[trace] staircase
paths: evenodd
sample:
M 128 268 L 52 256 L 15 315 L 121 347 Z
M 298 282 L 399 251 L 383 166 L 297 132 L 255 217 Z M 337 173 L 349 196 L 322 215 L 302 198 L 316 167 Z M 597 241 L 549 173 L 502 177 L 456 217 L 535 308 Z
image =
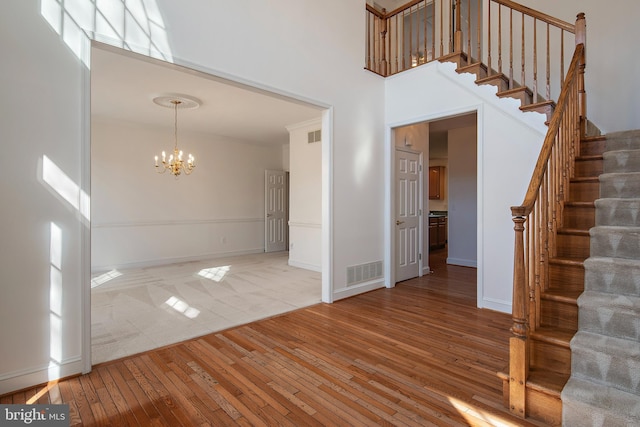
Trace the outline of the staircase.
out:
M 600 177 L 600 198 L 595 202 L 596 226 L 590 231 L 591 257 L 585 261 L 585 291 L 578 299 L 580 318 L 577 333 L 571 341 L 572 362 L 571 377 L 562 392 L 563 410 L 563 426 L 640 426 L 640 131 L 612 133 L 607 136 L 604 158 L 604 173 Z

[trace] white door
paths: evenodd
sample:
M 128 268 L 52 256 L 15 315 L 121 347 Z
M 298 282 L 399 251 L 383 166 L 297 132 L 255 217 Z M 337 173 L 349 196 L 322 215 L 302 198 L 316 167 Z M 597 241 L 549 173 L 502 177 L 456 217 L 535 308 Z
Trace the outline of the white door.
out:
M 395 220 L 396 264 L 396 282 L 406 280 L 420 275 L 421 220 L 421 153 L 415 152 L 409 150 L 396 148 L 396 216 Z
M 265 252 L 269 252 L 282 251 L 287 249 L 287 236 L 288 232 L 287 217 L 288 202 L 287 197 L 287 181 L 286 172 L 282 171 L 265 170 Z

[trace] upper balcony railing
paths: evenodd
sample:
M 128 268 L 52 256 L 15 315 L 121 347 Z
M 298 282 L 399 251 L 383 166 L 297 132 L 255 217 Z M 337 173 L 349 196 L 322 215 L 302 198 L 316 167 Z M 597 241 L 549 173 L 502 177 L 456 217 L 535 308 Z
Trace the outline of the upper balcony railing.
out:
M 460 53 L 466 64 L 482 63 L 488 76 L 501 73 L 507 81 L 510 89 L 527 86 L 532 90 L 534 103 L 546 100 L 557 100 L 576 44 L 575 25 L 563 21 L 508 0 L 414 0 L 390 12 L 367 5 L 367 42 L 365 68 L 383 76 L 392 75 L 434 60 L 444 59 Z

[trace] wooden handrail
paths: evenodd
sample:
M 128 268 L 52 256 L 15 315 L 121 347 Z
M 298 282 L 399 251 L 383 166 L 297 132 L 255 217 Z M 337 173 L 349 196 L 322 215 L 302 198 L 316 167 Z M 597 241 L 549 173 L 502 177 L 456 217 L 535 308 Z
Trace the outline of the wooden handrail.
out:
M 523 217 L 530 214 L 537 199 L 539 189 L 543 179 L 553 147 L 557 133 L 560 127 L 563 112 L 570 94 L 568 89 L 569 85 L 577 75 L 578 68 L 582 60 L 582 56 L 584 52 L 584 44 L 579 44 L 576 48 L 567 75 L 568 78 L 563 88 L 558 101 L 556 109 L 549 124 L 548 130 L 530 182 L 522 205 L 511 207 L 512 216 Z
M 531 17 L 557 27 L 571 33 L 575 33 L 575 25 L 546 14 L 522 5 L 509 0 L 490 0 L 493 2 L 501 4 L 514 10 L 525 14 Z

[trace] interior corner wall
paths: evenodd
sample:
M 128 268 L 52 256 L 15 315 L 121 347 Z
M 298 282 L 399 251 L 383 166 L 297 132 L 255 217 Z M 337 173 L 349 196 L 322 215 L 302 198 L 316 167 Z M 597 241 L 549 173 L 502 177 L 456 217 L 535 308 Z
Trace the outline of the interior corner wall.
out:
M 289 213 L 289 264 L 296 267 L 317 271 L 322 271 L 322 259 L 321 255 L 322 239 L 322 183 L 321 179 L 322 169 L 322 147 L 323 141 L 308 143 L 308 133 L 320 130 L 322 125 L 321 118 L 300 124 L 289 126 L 289 152 L 290 156 L 289 195 L 290 204 Z
M 231 140 L 220 136 L 181 132 L 179 141 L 180 147 L 196 156 L 196 167 L 191 175 L 176 178 L 168 173 L 158 174 L 153 166 L 153 155 L 167 148 L 158 141 L 170 141 L 171 128 L 161 129 L 140 124 L 96 119 L 92 123 L 92 270 L 98 271 L 215 257 L 264 252 L 264 170 L 282 168 L 280 146 L 268 147 Z
M 448 146 L 449 160 L 448 175 L 449 179 L 447 192 L 449 196 L 448 217 L 448 252 L 447 263 L 470 267 L 477 267 L 477 152 L 476 147 L 477 131 L 476 126 L 454 129 L 448 131 Z

